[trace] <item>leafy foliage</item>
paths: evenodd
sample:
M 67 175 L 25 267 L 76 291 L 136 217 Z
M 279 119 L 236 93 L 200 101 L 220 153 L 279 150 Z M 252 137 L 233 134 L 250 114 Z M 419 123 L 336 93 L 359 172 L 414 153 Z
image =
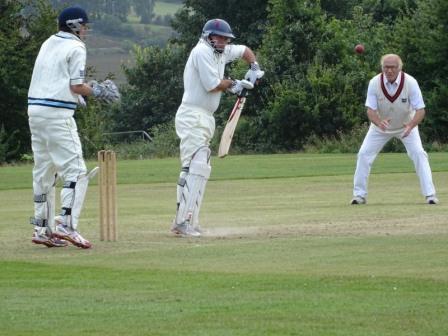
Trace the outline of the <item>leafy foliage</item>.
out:
M 78 108 L 74 116 L 78 127 L 78 131 L 82 144 L 84 156 L 90 158 L 96 156 L 97 151 L 107 147 L 107 139 L 105 139 L 104 134 L 107 128 L 107 119 L 106 112 L 109 107 L 101 105 L 101 104 L 93 99 L 88 99 L 86 107 Z
M 127 141 L 114 142 L 110 142 L 103 144 L 109 149 L 113 149 L 121 160 L 134 159 L 147 159 L 171 157 L 176 156 L 179 152 L 179 141 L 176 134 L 173 122 L 171 120 L 170 122 L 152 127 L 149 131 L 152 135 L 152 141 L 148 141 L 147 139 L 131 139 Z
M 191 49 L 196 43 L 201 33 L 203 27 L 206 21 L 215 18 L 220 18 L 226 20 L 231 26 L 235 36 L 237 37 L 236 43 L 244 43 L 257 49 L 261 42 L 267 23 L 266 18 L 268 0 L 233 0 L 221 1 L 199 0 L 185 0 L 183 8 L 175 15 L 172 25 L 179 35 L 176 41 L 186 45 L 186 49 Z
M 209 19 L 217 17 L 228 20 L 237 38 L 235 43 L 248 45 L 255 53 L 266 74 L 262 82 L 250 93 L 232 145 L 237 152 L 299 151 L 312 142 L 316 144 L 340 139 L 361 127 L 367 121 L 364 104 L 367 85 L 370 78 L 380 71 L 379 62 L 381 55 L 392 52 L 402 56 L 405 71 L 414 76 L 420 84 L 426 104 L 427 115 L 421 129 L 422 137 L 436 150 L 443 148 L 448 141 L 446 130 L 448 126 L 448 24 L 446 15 L 448 4 L 445 0 L 346 0 L 342 1 L 328 0 L 313 1 L 299 0 L 185 0 L 181 9 L 171 23 L 177 34 L 166 47 L 136 47 L 134 51 L 136 60 L 135 65 L 124 69 L 129 83 L 122 88 L 122 103 L 109 109 L 93 104 L 77 116 L 82 134 L 94 144 L 104 146 L 104 139 L 94 132 L 144 130 L 163 139 L 162 133 L 168 132 L 183 93 L 182 72 L 189 52 L 199 38 L 203 25 Z M 26 94 L 33 62 L 40 44 L 49 34 L 55 15 L 44 0 L 39 0 L 31 17 L 23 17 L 25 5 L 31 1 L 1 2 L 1 16 L 5 23 L 0 29 L 0 60 L 4 65 L 0 70 L 0 105 L 5 133 L 3 140 L 20 143 L 19 153 L 24 153 L 29 145 L 26 115 Z M 91 9 L 94 14 L 111 24 L 109 31 L 119 26 L 121 36 L 126 36 L 125 16 L 115 15 L 112 6 L 121 6 L 121 13 L 128 13 L 129 8 L 147 4 L 151 8 L 153 1 L 83 1 L 76 2 Z M 215 114 L 218 138 L 235 100 L 233 96 L 223 95 L 220 107 Z M 247 69 L 245 62 L 234 62 L 225 75 L 239 79 Z M 359 43 L 365 44 L 365 53 L 356 55 L 352 49 Z M 93 151 L 94 145 L 84 144 L 88 152 Z M 25 36 L 21 34 L 25 25 L 29 33 Z M 69 1 L 53 1 L 61 5 Z M 213 146 L 218 146 L 215 138 Z
M 136 46 L 135 50 L 136 65 L 132 68 L 125 68 L 125 72 L 128 78 L 129 84 L 123 91 L 123 96 L 121 106 L 111 111 L 111 114 L 113 122 L 109 125 L 110 129 L 115 131 L 140 129 L 147 130 L 156 125 L 163 124 L 173 119 L 182 95 L 182 75 L 186 54 L 185 50 L 181 46 L 172 45 L 166 48 L 154 47 L 141 48 Z
M 141 23 L 149 23 L 151 22 L 151 18 L 153 14 L 154 5 L 155 1 L 153 0 L 133 0 L 134 9 L 136 13 L 140 16 L 141 20 Z
M 323 12 L 318 3 L 273 1 L 270 13 L 270 26 L 265 37 L 261 51 L 265 68 L 267 72 L 267 82 L 272 83 L 265 94 L 269 99 L 259 112 L 257 122 L 261 131 L 253 141 L 257 141 L 263 150 L 300 150 L 310 135 L 319 136 L 331 136 L 350 129 L 354 126 L 365 121 L 363 102 L 368 81 L 375 73 L 374 66 L 382 51 L 381 44 L 384 31 L 380 24 L 372 35 L 373 20 L 371 15 L 364 14 L 361 7 L 355 8 L 352 20 L 344 21 L 329 17 Z M 353 45 L 365 41 L 370 50 L 377 50 L 366 55 L 357 55 L 353 53 Z
M 98 0 L 94 1 L 88 0 L 50 0 L 51 3 L 58 11 L 64 8 L 71 6 L 79 6 L 86 10 L 91 18 L 96 19 L 101 19 L 105 15 L 110 15 L 114 16 L 118 18 L 124 22 L 127 20 L 127 16 L 131 8 L 132 1 L 114 0 Z
M 52 33 L 54 28 L 55 14 L 46 1 L 42 0 L 33 1 L 2 1 L 0 7 L 1 24 L 0 29 L 0 71 L 0 104 L 1 118 L 0 123 L 8 134 L 7 139 L 14 139 L 19 148 L 8 155 L 7 160 L 18 159 L 20 154 L 30 150 L 30 135 L 28 126 L 27 107 L 27 93 L 35 58 L 42 42 Z
M 443 0 L 419 1 L 416 10 L 410 10 L 396 23 L 396 44 L 398 49 L 402 50 L 405 71 L 409 72 L 419 81 L 426 103 L 428 112 L 425 123 L 427 126 L 429 139 L 448 142 L 448 135 L 446 131 L 448 127 L 448 65 L 447 61 L 448 57 L 448 19 L 446 15 L 448 8 L 448 2 Z
M 7 162 L 12 158 L 16 156 L 20 147 L 20 143 L 15 140 L 16 136 L 19 133 L 17 129 L 12 132 L 7 132 L 3 124 L 0 129 L 0 163 Z

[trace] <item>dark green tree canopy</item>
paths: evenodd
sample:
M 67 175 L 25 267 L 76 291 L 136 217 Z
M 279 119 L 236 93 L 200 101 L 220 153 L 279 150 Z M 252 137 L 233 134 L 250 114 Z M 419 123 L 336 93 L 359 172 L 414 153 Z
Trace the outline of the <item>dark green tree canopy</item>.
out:
M 55 31 L 55 13 L 46 1 L 9 1 L 1 0 L 0 5 L 0 15 L 2 24 L 0 26 L 0 78 L 0 125 L 8 135 L 8 143 L 15 148 L 12 159 L 23 153 L 30 152 L 30 139 L 28 127 L 27 106 L 27 94 L 35 59 L 42 42 Z
M 229 22 L 237 38 L 234 43 L 247 45 L 256 52 L 259 61 L 266 74 L 263 80 L 250 95 L 235 137 L 234 145 L 252 151 L 290 151 L 301 150 L 310 138 L 335 136 L 356 130 L 367 121 L 364 104 L 368 80 L 380 71 L 379 60 L 384 53 L 398 53 L 404 61 L 404 69 L 418 80 L 425 100 L 427 114 L 420 131 L 425 141 L 448 143 L 448 38 L 448 2 L 444 0 L 319 0 L 315 1 L 297 0 L 184 0 L 172 23 L 177 35 L 164 47 L 135 48 L 135 65 L 126 68 L 128 84 L 124 86 L 122 104 L 110 110 L 94 103 L 81 118 L 99 118 L 107 131 L 143 129 L 147 131 L 154 127 L 170 124 L 180 103 L 183 91 L 182 73 L 190 50 L 197 42 L 206 21 L 213 18 L 222 18 Z M 45 0 L 33 1 L 4 1 L 0 2 L 2 25 L 0 29 L 0 107 L 1 118 L 0 153 L 23 153 L 29 151 L 29 138 L 26 110 L 26 97 L 33 64 L 40 45 L 52 32 L 56 15 Z M 123 14 L 133 8 L 150 9 L 154 1 L 86 1 L 77 1 L 99 16 L 119 10 Z M 216 116 L 218 138 L 234 100 L 234 96 L 224 95 Z M 243 76 L 248 67 L 244 62 L 237 62 L 230 67 L 226 75 L 236 78 Z M 356 54 L 352 48 L 359 43 L 365 44 L 365 54 Z M 70 1 L 53 1 L 59 5 Z M 86 123 L 94 126 L 94 120 Z

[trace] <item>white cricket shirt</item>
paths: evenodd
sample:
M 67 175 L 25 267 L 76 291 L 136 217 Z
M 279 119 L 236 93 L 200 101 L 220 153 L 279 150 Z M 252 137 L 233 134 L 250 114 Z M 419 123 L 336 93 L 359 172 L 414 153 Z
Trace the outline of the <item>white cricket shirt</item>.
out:
M 28 114 L 30 117 L 55 118 L 67 118 L 73 116 L 75 110 L 78 102 L 78 95 L 71 91 L 70 85 L 84 84 L 85 78 L 86 50 L 84 43 L 76 36 L 70 33 L 60 31 L 56 34 L 48 38 L 42 45 L 36 60 L 28 93 Z
M 213 48 L 204 40 L 200 39 L 196 46 L 192 50 L 186 64 L 184 71 L 184 92 L 182 100 L 182 104 L 197 106 L 206 110 L 212 113 L 218 108 L 222 92 L 209 92 L 219 85 L 220 81 L 224 78 L 224 70 L 226 64 L 234 60 L 242 57 L 246 47 L 243 45 L 227 45 L 223 54 L 215 53 Z

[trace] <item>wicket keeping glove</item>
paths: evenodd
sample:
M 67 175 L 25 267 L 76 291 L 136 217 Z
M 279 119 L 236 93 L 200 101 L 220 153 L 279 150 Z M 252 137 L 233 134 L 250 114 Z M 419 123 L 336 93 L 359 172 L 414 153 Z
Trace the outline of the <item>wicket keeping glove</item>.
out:
M 94 80 L 89 82 L 89 84 L 92 88 L 93 96 L 97 99 L 109 104 L 119 101 L 121 97 L 118 88 L 112 80 L 106 80 L 100 83 Z
M 78 95 L 78 104 L 82 107 L 86 107 L 87 105 L 85 98 L 81 95 Z

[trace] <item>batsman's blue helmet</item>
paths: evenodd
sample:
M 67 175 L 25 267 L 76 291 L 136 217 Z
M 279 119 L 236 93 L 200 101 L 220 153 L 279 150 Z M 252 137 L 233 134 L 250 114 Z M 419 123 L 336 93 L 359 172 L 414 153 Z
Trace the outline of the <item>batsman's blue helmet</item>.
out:
M 234 39 L 235 37 L 230 26 L 225 20 L 219 19 L 213 19 L 206 22 L 203 28 L 202 35 L 203 37 L 207 37 L 211 35 L 215 35 L 227 37 Z
M 60 14 L 58 18 L 58 22 L 59 28 L 68 28 L 73 29 L 74 26 L 77 26 L 82 24 L 86 24 L 89 22 L 87 14 L 85 10 L 80 7 L 74 6 L 76 7 L 69 7 L 63 10 Z

